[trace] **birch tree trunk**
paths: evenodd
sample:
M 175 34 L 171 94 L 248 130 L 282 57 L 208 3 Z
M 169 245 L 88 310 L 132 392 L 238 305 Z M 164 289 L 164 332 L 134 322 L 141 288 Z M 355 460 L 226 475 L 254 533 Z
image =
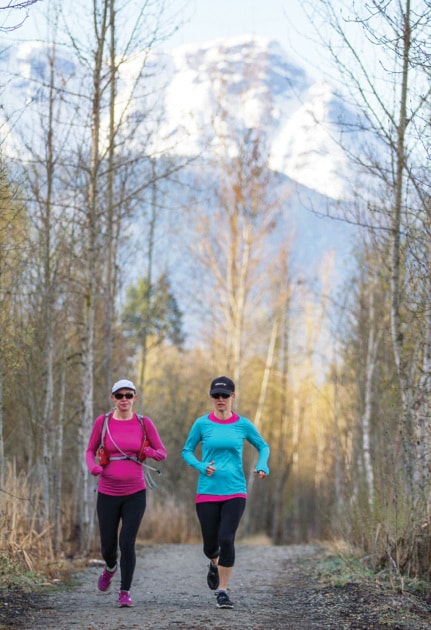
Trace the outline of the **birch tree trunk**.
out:
M 53 481 L 53 520 L 54 524 L 53 533 L 53 544 L 55 555 L 61 553 L 64 538 L 63 533 L 63 513 L 64 509 L 63 498 L 63 455 L 65 451 L 64 444 L 65 405 L 66 389 L 66 361 L 64 355 L 61 364 L 61 372 L 59 381 L 58 404 L 56 423 L 57 427 L 55 432 L 54 455 L 56 475 Z M 70 511 L 67 511 L 69 518 L 71 517 Z
M 391 236 L 391 326 L 394 355 L 400 386 L 400 390 L 403 407 L 403 415 L 400 427 L 404 452 L 404 460 L 406 475 L 406 485 L 407 495 L 414 499 L 416 494 L 414 484 L 416 461 L 413 418 L 413 397 L 412 384 L 409 378 L 411 371 L 406 361 L 404 345 L 403 325 L 401 313 L 401 307 L 403 302 L 402 285 L 402 266 L 401 243 L 402 215 L 404 191 L 404 182 L 406 174 L 406 150 L 407 104 L 409 96 L 409 69 L 411 61 L 410 53 L 411 39 L 411 0 L 405 0 L 402 13 L 403 17 L 403 22 L 400 40 L 400 46 L 402 58 L 401 86 L 400 90 L 395 158 L 394 206 L 392 211 Z
M 95 37 L 96 47 L 94 53 L 91 129 L 91 150 L 89 174 L 88 204 L 86 210 L 86 274 L 86 286 L 84 298 L 83 359 L 82 381 L 81 385 L 83 396 L 83 411 L 80 438 L 81 453 L 84 453 L 89 439 L 94 420 L 94 362 L 95 340 L 95 319 L 97 295 L 96 273 L 100 271 L 97 255 L 98 218 L 100 211 L 98 204 L 98 194 L 99 172 L 101 163 L 100 148 L 100 140 L 103 76 L 103 63 L 106 45 L 109 15 L 109 1 L 105 0 L 101 9 L 99 20 L 96 11 L 94 15 Z M 83 457 L 81 468 L 82 480 L 81 525 L 81 548 L 91 548 L 94 536 L 94 497 L 90 477 Z
M 415 486 L 419 492 L 418 499 L 423 501 L 426 513 L 428 514 L 431 506 L 431 415 L 431 310 L 429 302 L 425 311 L 425 336 L 422 375 L 420 380 L 419 387 L 420 396 L 415 407 L 416 440 L 417 448 L 417 463 L 415 469 Z M 431 296 L 431 273 L 428 271 L 426 278 L 425 300 L 429 300 Z M 431 243 L 428 252 L 428 270 L 431 270 Z
M 105 253 L 105 259 L 104 263 L 106 272 L 103 327 L 104 331 L 104 379 L 105 391 L 109 392 L 113 382 L 113 326 L 115 317 L 116 275 L 115 270 L 116 266 L 117 250 L 116 245 L 117 239 L 114 231 L 115 213 L 114 209 L 115 199 L 116 147 L 115 142 L 117 125 L 116 120 L 117 76 L 117 59 L 115 9 L 115 0 L 109 0 L 109 33 L 110 37 L 109 54 L 109 122 L 107 160 L 108 165 L 107 174 L 107 198 L 105 214 L 106 226 Z
M 276 342 L 278 338 L 279 320 L 275 318 L 273 322 L 267 353 L 265 367 L 261 384 L 260 393 L 255 416 L 254 417 L 254 424 L 258 431 L 262 433 L 262 422 L 264 409 L 267 396 L 268 386 L 270 377 L 274 363 Z M 248 474 L 247 489 L 248 495 L 251 496 L 253 489 L 255 478 L 255 465 L 252 464 Z M 247 532 L 249 530 L 250 518 L 250 510 L 247 510 L 244 516 L 244 527 Z
M 46 157 L 46 197 L 43 209 L 42 228 L 43 300 L 43 328 L 45 336 L 44 343 L 45 354 L 44 361 L 44 371 L 46 375 L 44 390 L 45 398 L 43 413 L 42 449 L 41 476 L 44 485 L 43 500 L 45 507 L 45 522 L 52 522 L 55 512 L 55 508 L 53 492 L 53 480 L 59 474 L 55 467 L 54 449 L 56 442 L 54 438 L 56 427 L 54 421 L 54 379 L 53 375 L 54 347 L 54 306 L 56 291 L 52 263 L 53 258 L 52 243 L 53 218 L 52 213 L 55 161 L 53 140 L 54 132 L 54 106 L 56 93 L 55 84 L 55 47 L 53 45 L 49 60 L 50 73 Z
M 3 433 L 3 352 L 0 344 L 0 486 L 4 488 L 5 470 L 6 469 L 5 462 L 4 440 Z
M 139 379 L 139 387 L 142 398 L 145 392 L 145 377 L 147 361 L 148 343 L 148 339 L 151 329 L 151 322 L 149 321 L 151 309 L 151 305 L 154 292 L 153 280 L 153 271 L 154 245 L 155 231 L 157 219 L 157 188 L 156 167 L 155 160 L 151 160 L 151 173 L 152 177 L 151 194 L 151 203 L 149 223 L 148 241 L 147 270 L 146 282 L 147 290 L 144 298 L 145 302 L 145 311 L 147 314 L 147 320 L 143 322 L 141 334 L 141 346 L 142 350 L 141 365 Z
M 280 367 L 279 368 L 281 388 L 280 409 L 281 419 L 275 442 L 276 450 L 273 454 L 274 465 L 271 462 L 272 473 L 275 477 L 273 499 L 272 544 L 279 544 L 283 543 L 285 521 L 283 511 L 285 506 L 284 495 L 284 488 L 290 474 L 293 461 L 293 452 L 289 447 L 288 439 L 292 416 L 292 407 L 289 389 L 289 385 L 291 318 L 290 310 L 291 298 L 291 289 L 287 267 L 283 264 L 280 278 L 284 278 L 284 291 L 280 291 L 281 303 Z
M 368 304 L 369 321 L 367 350 L 366 355 L 364 396 L 364 405 L 362 417 L 362 434 L 363 446 L 362 450 L 364 462 L 365 479 L 367 488 L 368 498 L 368 503 L 371 511 L 374 510 L 375 493 L 374 488 L 374 474 L 371 450 L 371 426 L 374 374 L 377 363 L 377 356 L 382 330 L 377 330 L 377 323 L 375 313 L 375 306 L 374 283 L 369 287 Z

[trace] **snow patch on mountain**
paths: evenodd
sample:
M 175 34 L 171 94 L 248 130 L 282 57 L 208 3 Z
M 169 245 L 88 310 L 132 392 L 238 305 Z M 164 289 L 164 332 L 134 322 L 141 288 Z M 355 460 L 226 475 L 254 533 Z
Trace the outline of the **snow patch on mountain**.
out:
M 337 101 L 330 86 L 325 82 L 315 84 L 310 88 L 303 104 L 288 118 L 281 125 L 272 145 L 271 168 L 285 174 L 295 181 L 330 198 L 341 199 L 346 198 L 346 185 L 348 173 L 348 166 L 345 153 L 341 147 L 342 106 Z M 341 109 L 339 117 L 334 115 L 337 108 Z
M 125 107 L 131 125 L 142 119 L 146 133 L 136 133 L 128 145 L 147 152 L 155 157 L 163 155 L 210 158 L 215 152 L 235 150 L 236 133 L 244 135 L 247 130 L 257 130 L 268 152 L 268 163 L 270 168 L 327 197 L 339 200 L 347 197 L 347 160 L 339 142 L 343 132 L 343 123 L 351 114 L 329 84 L 322 82 L 313 84 L 302 69 L 290 62 L 282 47 L 276 42 L 263 37 L 242 36 L 182 46 L 169 50 L 137 53 L 120 66 L 118 111 L 122 117 Z M 8 126 L 32 125 L 32 106 L 48 98 L 49 54 L 52 50 L 46 43 L 30 42 L 3 48 L 0 60 L 0 69 L 7 79 L 3 99 Z M 67 49 L 55 48 L 55 69 L 66 89 L 77 94 L 88 79 L 81 78 L 78 63 L 69 56 Z M 143 73 L 143 60 L 147 62 Z

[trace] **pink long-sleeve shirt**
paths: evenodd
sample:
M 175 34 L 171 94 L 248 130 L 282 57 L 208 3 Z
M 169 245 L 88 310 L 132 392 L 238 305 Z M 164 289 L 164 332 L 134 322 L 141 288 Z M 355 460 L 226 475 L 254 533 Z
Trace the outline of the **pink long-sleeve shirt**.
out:
M 118 496 L 133 494 L 146 488 L 146 483 L 142 465 L 132 460 L 118 460 L 110 461 L 108 465 L 101 468 L 96 460 L 97 451 L 101 443 L 101 436 L 105 415 L 96 417 L 86 452 L 86 462 L 89 472 L 94 475 L 100 475 L 98 481 L 98 491 L 104 494 Z M 109 420 L 109 430 L 105 435 L 105 445 L 110 455 L 114 457 L 122 455 L 113 442 L 126 454 L 130 456 L 138 456 L 142 445 L 143 433 L 141 424 L 136 414 L 129 420 L 118 420 L 113 418 L 111 413 Z M 146 417 L 143 419 L 147 439 L 149 443 L 144 452 L 147 457 L 160 462 L 168 455 L 154 424 L 150 418 Z

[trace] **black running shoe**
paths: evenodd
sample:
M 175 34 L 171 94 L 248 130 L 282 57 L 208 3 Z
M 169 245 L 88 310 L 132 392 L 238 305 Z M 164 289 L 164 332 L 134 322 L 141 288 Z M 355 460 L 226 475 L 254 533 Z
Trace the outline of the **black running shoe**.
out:
M 215 590 L 218 588 L 219 584 L 219 578 L 218 567 L 212 563 L 211 562 L 208 566 L 207 582 L 208 586 L 211 590 Z
M 217 608 L 221 608 L 232 609 L 234 605 L 225 591 L 220 591 L 216 593 L 217 603 Z

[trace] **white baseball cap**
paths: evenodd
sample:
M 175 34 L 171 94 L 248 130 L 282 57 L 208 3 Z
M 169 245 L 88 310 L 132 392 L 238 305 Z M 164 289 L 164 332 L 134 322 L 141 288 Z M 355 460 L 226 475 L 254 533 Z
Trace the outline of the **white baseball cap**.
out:
M 124 388 L 125 389 L 130 389 L 136 392 L 136 388 L 133 382 L 129 380 L 125 379 L 121 379 L 118 381 L 113 385 L 111 393 L 113 394 L 119 390 Z

